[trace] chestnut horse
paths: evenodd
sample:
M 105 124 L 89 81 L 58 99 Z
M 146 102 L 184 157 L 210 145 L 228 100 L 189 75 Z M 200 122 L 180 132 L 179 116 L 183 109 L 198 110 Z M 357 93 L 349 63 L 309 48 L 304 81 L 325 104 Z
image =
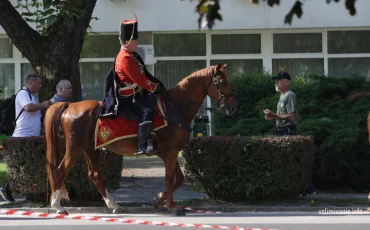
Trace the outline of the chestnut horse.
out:
M 68 214 L 60 203 L 61 199 L 69 199 L 64 183 L 65 179 L 83 153 L 87 159 L 89 177 L 95 184 L 100 193 L 103 197 L 108 208 L 112 208 L 114 213 L 122 213 L 123 209 L 115 201 L 102 182 L 99 166 L 99 151 L 94 148 L 94 136 L 99 110 L 99 102 L 92 100 L 71 103 L 59 102 L 48 108 L 45 117 L 45 132 L 47 147 L 47 161 L 48 177 L 52 191 L 51 198 L 51 207 L 61 214 Z M 169 95 L 181 110 L 184 118 L 189 125 L 200 108 L 206 96 L 210 96 L 218 105 L 218 110 L 228 115 L 232 115 L 236 107 L 236 102 L 232 93 L 232 89 L 225 71 L 226 65 L 219 64 L 195 72 L 182 80 L 173 88 L 169 90 Z M 167 127 L 155 131 L 157 146 L 159 152 L 158 156 L 165 162 L 166 191 L 158 194 L 153 200 L 153 205 L 156 209 L 166 201 L 166 207 L 171 211 L 177 211 L 177 207 L 173 200 L 173 193 L 183 184 L 184 176 L 178 162 L 178 153 L 188 141 L 190 135 L 189 130 L 169 122 Z M 104 147 L 112 152 L 126 156 L 133 156 L 137 149 L 137 138 L 133 137 L 115 141 Z M 61 141 L 65 141 L 65 156 L 61 154 L 59 145 Z

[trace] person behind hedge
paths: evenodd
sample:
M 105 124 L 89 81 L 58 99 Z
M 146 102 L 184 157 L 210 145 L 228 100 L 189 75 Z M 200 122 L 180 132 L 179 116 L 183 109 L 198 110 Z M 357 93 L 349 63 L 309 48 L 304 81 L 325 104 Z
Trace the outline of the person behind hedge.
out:
M 276 119 L 276 124 L 279 135 L 283 136 L 286 135 L 296 135 L 299 118 L 298 113 L 298 108 L 297 97 L 295 93 L 290 89 L 291 78 L 288 72 L 280 72 L 275 76 L 271 78 L 275 81 L 275 90 L 281 93 L 279 100 L 277 104 L 277 112 L 275 113 L 270 110 L 266 109 L 264 111 L 266 121 Z M 316 193 L 314 187 L 312 183 L 308 183 L 303 193 L 304 196 L 311 195 Z
M 52 104 L 56 103 L 57 102 L 69 102 L 71 101 L 72 91 L 72 87 L 70 81 L 64 79 L 59 81 L 56 87 L 57 92 L 56 93 L 50 100 Z
M 51 103 L 49 100 L 40 103 L 36 95 L 39 91 L 42 86 L 41 83 L 42 79 L 41 76 L 34 74 L 29 74 L 26 80 L 26 87 L 23 87 L 17 94 L 15 101 L 15 116 L 18 117 L 15 129 L 11 137 L 19 137 L 40 136 L 42 121 L 41 123 L 42 116 L 41 111 L 48 108 Z M 14 202 L 13 198 L 10 191 L 9 182 L 6 182 L 0 190 L 0 194 L 6 201 Z
M 297 98 L 295 93 L 288 88 L 290 88 L 291 76 L 286 72 L 280 72 L 275 76 L 271 78 L 275 81 L 275 87 L 276 91 L 281 93 L 279 100 L 277 104 L 277 112 L 275 113 L 270 110 L 266 109 L 263 111 L 265 115 L 265 120 L 271 120 L 276 119 L 276 126 L 278 131 L 280 135 L 294 135 L 297 133 L 298 119 L 298 111 Z

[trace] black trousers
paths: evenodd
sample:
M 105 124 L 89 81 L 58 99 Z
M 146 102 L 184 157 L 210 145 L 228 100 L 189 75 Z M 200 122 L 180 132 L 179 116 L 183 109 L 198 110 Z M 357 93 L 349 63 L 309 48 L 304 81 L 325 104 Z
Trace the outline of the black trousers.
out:
M 139 118 L 139 124 L 144 123 L 142 122 L 152 121 L 154 117 L 154 113 L 156 101 L 157 100 L 155 95 L 151 93 L 147 92 L 143 92 L 145 93 L 136 93 L 136 94 L 126 98 L 121 98 L 120 100 L 126 105 L 129 110 L 136 114 Z
M 278 129 L 279 135 L 283 136 L 286 135 L 296 135 L 297 133 L 296 126 L 294 125 L 290 125 L 292 126 L 279 127 Z

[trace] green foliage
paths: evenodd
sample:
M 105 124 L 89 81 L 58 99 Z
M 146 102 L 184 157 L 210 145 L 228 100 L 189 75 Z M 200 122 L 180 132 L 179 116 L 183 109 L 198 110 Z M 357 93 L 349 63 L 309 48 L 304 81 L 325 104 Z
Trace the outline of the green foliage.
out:
M 324 189 L 336 189 L 341 188 L 354 190 L 358 192 L 362 192 L 369 189 L 370 179 L 370 155 L 367 136 L 367 128 L 366 123 L 369 112 L 370 104 L 370 86 L 365 78 L 356 76 L 348 78 L 340 78 L 315 76 L 304 80 L 298 78 L 293 80 L 291 90 L 296 93 L 298 99 L 299 119 L 298 134 L 314 136 L 317 147 L 316 162 L 314 172 L 314 182 L 316 187 Z M 217 130 L 215 134 L 224 135 L 240 135 L 244 136 L 259 135 L 268 135 L 276 133 L 275 121 L 266 121 L 261 111 L 264 109 L 270 109 L 276 112 L 276 104 L 280 93 L 277 93 L 273 96 L 269 96 L 258 101 L 249 108 L 239 108 L 241 113 L 254 115 L 237 119 L 234 124 Z M 237 101 L 246 99 L 250 95 L 237 95 L 245 98 L 237 98 Z
M 185 167 L 188 177 L 192 178 L 200 182 L 210 197 L 227 201 L 243 201 L 259 199 L 282 199 L 287 198 L 292 199 L 296 199 L 304 189 L 310 177 L 314 159 L 315 147 L 312 138 L 301 136 L 273 137 L 213 137 L 193 138 L 184 148 L 183 155 L 187 163 Z
M 271 79 L 271 76 L 266 73 L 262 75 L 254 73 L 245 73 L 237 75 L 230 77 L 230 82 L 235 97 L 237 101 L 237 109 L 234 115 L 230 117 L 217 112 L 213 114 L 212 125 L 215 135 L 225 135 L 223 128 L 230 127 L 242 118 L 256 117 L 258 113 L 263 114 L 262 111 L 257 111 L 253 109 L 258 101 L 268 96 L 271 96 L 275 94 L 274 83 Z
M 1 146 L 4 139 L 11 138 L 10 136 L 2 135 L 0 135 L 0 146 Z M 1 155 L 1 151 L 0 153 Z
M 23 138 L 12 138 L 4 140 L 3 145 L 3 151 L 4 157 L 8 170 L 8 177 L 10 181 L 12 190 L 17 191 L 27 196 L 27 200 L 38 201 L 45 201 L 47 192 L 50 197 L 50 187 L 47 183 L 46 158 L 45 152 L 46 146 L 44 137 L 25 137 Z M 81 157 L 67 178 L 67 185 L 75 191 L 76 199 L 80 199 L 96 201 L 101 200 L 101 196 L 93 182 L 88 177 L 88 171 L 86 159 L 82 154 Z M 107 151 L 103 151 L 100 155 L 100 167 L 105 184 L 109 190 L 113 190 L 119 188 L 119 183 L 121 176 L 122 164 L 123 160 L 121 155 L 115 154 Z
M 60 19 L 68 24 L 73 22 L 73 18 L 78 18 L 81 13 L 81 9 L 79 8 L 83 2 L 82 0 L 72 0 L 68 1 L 60 0 L 17 0 L 17 5 L 14 7 L 17 9 L 21 9 L 21 14 L 24 19 L 28 22 L 36 24 L 37 29 L 41 35 L 46 35 L 48 32 L 48 28 L 52 25 L 59 19 Z M 98 20 L 99 19 L 93 16 L 92 19 Z M 88 28 L 91 29 L 90 25 Z
M 211 30 L 215 23 L 215 19 L 222 20 L 222 16 L 219 11 L 221 10 L 220 3 L 219 5 L 219 0 L 199 0 L 195 10 L 199 15 L 198 23 L 201 30 L 207 25 Z M 301 18 L 303 11 L 302 5 L 304 5 L 300 0 L 296 0 L 293 5 L 288 14 L 285 15 L 284 23 L 291 25 L 294 14 L 299 18 Z M 345 0 L 345 6 L 351 16 L 357 15 L 356 14 L 355 0 Z M 253 4 L 258 5 L 262 2 L 266 2 L 270 7 L 274 7 L 275 4 L 280 6 L 280 0 L 250 0 Z M 327 5 L 332 2 L 338 3 L 341 0 L 326 0 Z M 203 20 L 205 23 L 205 25 L 202 25 Z M 190 0 L 191 3 L 194 0 Z M 179 1 L 185 1 L 181 0 Z

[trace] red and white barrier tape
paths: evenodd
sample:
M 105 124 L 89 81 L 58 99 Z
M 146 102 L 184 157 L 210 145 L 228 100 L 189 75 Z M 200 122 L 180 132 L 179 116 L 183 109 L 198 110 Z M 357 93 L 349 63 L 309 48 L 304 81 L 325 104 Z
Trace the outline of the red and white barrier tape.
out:
M 182 208 L 191 212 L 198 213 L 203 213 L 214 214 L 218 214 L 222 212 L 209 211 L 201 210 L 197 210 L 190 207 L 189 207 L 188 207 L 183 206 L 179 208 Z
M 222 229 L 245 230 L 275 230 L 277 229 L 261 228 L 243 228 L 228 226 L 207 225 L 199 224 L 195 224 L 173 223 L 169 222 L 151 221 L 146 221 L 136 220 L 121 218 L 108 218 L 93 216 L 64 215 L 37 212 L 21 211 L 5 209 L 0 209 L 0 214 L 13 215 L 27 216 L 40 217 L 50 218 L 63 219 L 73 219 L 82 220 L 80 219 L 97 221 L 114 222 L 118 222 L 130 224 L 137 224 L 152 225 L 161 226 L 184 227 L 205 228 Z

